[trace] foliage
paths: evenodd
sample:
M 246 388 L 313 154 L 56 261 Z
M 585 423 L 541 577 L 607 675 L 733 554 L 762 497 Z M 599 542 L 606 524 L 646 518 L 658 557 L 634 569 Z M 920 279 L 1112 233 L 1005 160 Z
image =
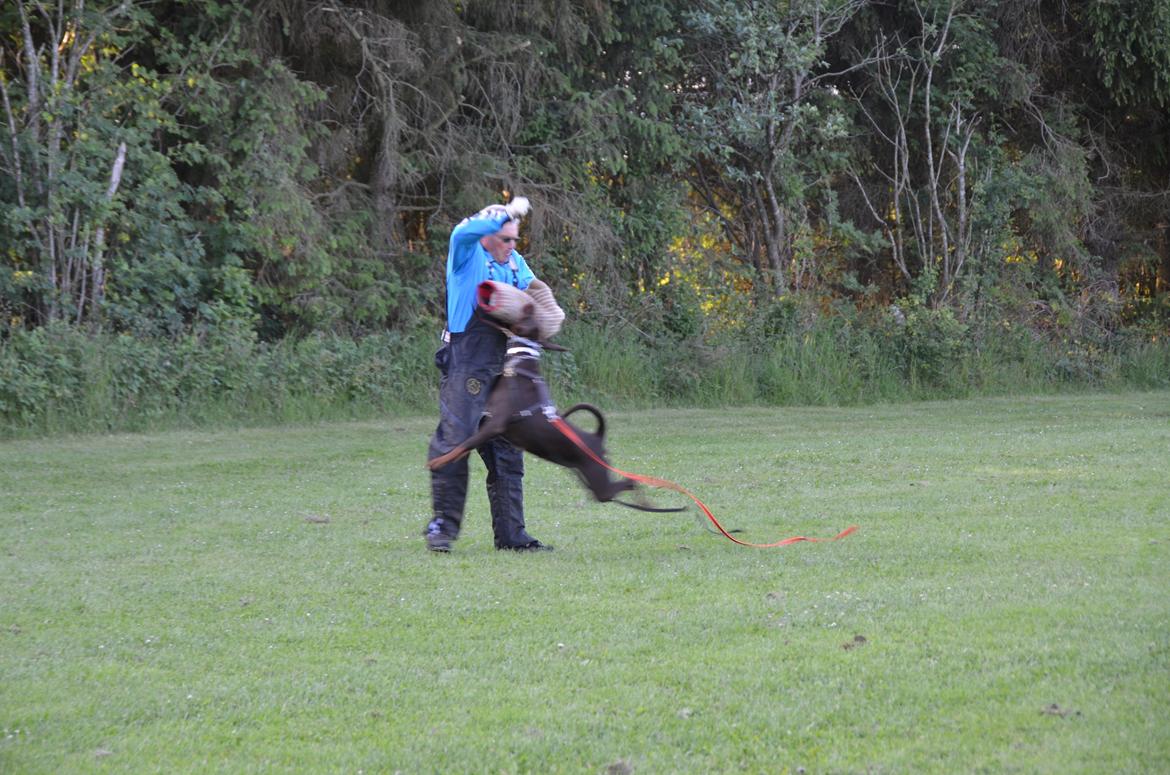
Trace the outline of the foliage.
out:
M 618 319 L 603 327 L 576 321 L 561 338 L 569 353 L 547 353 L 544 373 L 559 405 L 585 400 L 611 407 L 766 405 L 849 405 L 1017 393 L 1040 394 L 1082 388 L 1163 388 L 1170 384 L 1170 342 L 1127 330 L 1110 336 L 1094 321 L 1092 308 L 1047 309 L 1029 324 L 1002 317 L 964 324 L 950 309 L 932 307 L 920 298 L 907 297 L 888 308 L 859 311 L 851 304 L 840 304 L 828 315 L 810 298 L 784 297 L 760 311 L 740 329 L 714 334 L 706 341 L 661 330 L 652 335 Z M 252 424 L 433 410 L 437 377 L 431 361 L 436 339 L 429 327 L 357 337 L 323 333 L 269 342 L 260 338 L 246 321 L 208 323 L 174 339 L 121 333 L 93 334 L 59 321 L 0 340 L 0 436 L 139 430 L 206 424 Z M 1047 338 L 1034 331 L 1049 326 Z
M 59 322 L 16 334 L 0 344 L 0 421 L 6 432 L 133 430 L 196 423 L 229 421 L 266 422 L 422 408 L 434 395 L 432 374 L 420 368 L 433 348 L 428 333 L 404 334 L 389 332 L 358 338 L 327 334 L 270 343 L 261 341 L 246 324 L 214 324 L 175 339 L 148 338 L 124 333 L 95 336 Z
M 1111 90 L 1117 102 L 1123 105 L 1154 104 L 1162 108 L 1170 107 L 1170 48 L 1165 44 L 1170 32 L 1170 6 L 1162 0 L 1145 0 L 1134 3 L 1095 3 L 1085 7 L 1083 12 L 1091 37 L 1093 51 L 1100 56 L 1100 75 L 1102 83 Z
M 9 272 L 3 287 L 0 311 L 33 323 L 63 320 L 80 322 L 100 311 L 104 303 L 108 240 L 115 249 L 127 232 L 106 229 L 109 224 L 137 220 L 118 197 L 124 163 L 157 166 L 148 140 L 166 119 L 159 110 L 161 83 L 135 66 L 126 68 L 118 59 L 148 21 L 147 13 L 133 3 L 58 6 L 54 9 L 22 0 L 2 11 L 5 33 L 0 54 L 0 90 L 4 112 L 0 142 L 0 162 L 6 175 L 2 190 L 5 216 L 0 226 L 0 249 Z M 166 208 L 176 195 L 168 179 L 152 200 Z M 171 228 L 172 218 L 162 217 L 158 227 Z
M 179 0 L 48 4 L 19 0 L 0 6 L 0 336 L 21 341 L 6 350 L 14 384 L 43 418 L 43 368 L 24 334 L 48 326 L 47 339 L 61 339 L 63 323 L 89 331 L 102 352 L 122 333 L 154 343 L 230 341 L 254 348 L 338 336 L 360 342 L 387 330 L 405 338 L 441 325 L 445 242 L 453 224 L 485 204 L 523 193 L 535 203 L 519 246 L 573 314 L 583 342 L 616 330 L 658 374 L 613 392 L 669 400 L 852 400 L 872 373 L 887 396 L 902 379 L 925 390 L 958 391 L 990 368 L 973 365 L 995 349 L 997 326 L 1014 325 L 1010 346 L 1042 357 L 1037 380 L 1110 381 L 1123 354 L 1166 339 L 1170 282 L 1170 122 L 1166 113 L 1165 4 L 964 3 L 957 0 L 802 0 L 790 3 L 678 2 L 391 3 L 386 0 Z M 851 358 L 864 365 L 821 396 L 787 381 L 785 369 L 814 357 L 844 376 Z M 587 356 L 565 373 L 592 374 Z M 901 308 L 905 323 L 891 328 L 891 304 Z M 777 360 L 743 355 L 783 351 Z
M 757 270 L 758 279 L 778 295 L 811 280 L 805 277 L 798 235 L 814 225 L 828 182 L 842 167 L 847 129 L 841 96 L 831 83 L 825 56 L 828 41 L 848 23 L 862 4 L 845 0 L 812 0 L 781 5 L 748 5 L 720 0 L 707 0 L 685 15 L 687 78 L 680 127 L 694 152 L 690 181 L 704 208 L 722 219 L 725 234 L 739 255 Z

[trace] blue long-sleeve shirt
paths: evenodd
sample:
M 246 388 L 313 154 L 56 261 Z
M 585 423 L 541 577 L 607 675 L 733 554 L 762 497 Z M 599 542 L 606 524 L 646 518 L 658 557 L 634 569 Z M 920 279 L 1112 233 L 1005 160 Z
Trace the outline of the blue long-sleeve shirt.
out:
M 465 330 L 477 303 L 476 290 L 481 281 L 492 280 L 510 284 L 522 290 L 526 289 L 535 276 L 526 263 L 522 255 L 513 250 L 507 263 L 498 264 L 479 242 L 482 237 L 496 233 L 509 218 L 504 212 L 486 217 L 475 216 L 461 222 L 453 231 L 450 237 L 446 271 L 447 293 L 447 328 L 452 333 L 459 333 Z

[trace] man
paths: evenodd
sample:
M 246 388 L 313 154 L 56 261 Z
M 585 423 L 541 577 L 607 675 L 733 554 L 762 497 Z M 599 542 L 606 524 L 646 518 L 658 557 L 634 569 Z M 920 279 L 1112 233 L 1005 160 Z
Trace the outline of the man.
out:
M 516 197 L 508 206 L 492 205 L 460 223 L 451 233 L 446 271 L 447 293 L 447 328 L 444 345 L 435 356 L 440 372 L 440 420 L 428 448 L 428 460 L 447 453 L 477 429 L 493 378 L 501 372 L 506 346 L 506 336 L 483 321 L 476 307 L 476 288 L 482 281 L 493 280 L 526 289 L 535 276 L 515 248 L 520 220 L 530 210 L 527 198 Z M 496 549 L 523 551 L 552 550 L 526 533 L 523 509 L 522 479 L 524 474 L 522 452 L 502 438 L 496 438 L 477 449 L 487 468 L 487 487 Z M 432 517 L 426 529 L 426 545 L 431 551 L 449 552 L 460 531 L 468 486 L 468 461 L 465 457 L 431 473 Z

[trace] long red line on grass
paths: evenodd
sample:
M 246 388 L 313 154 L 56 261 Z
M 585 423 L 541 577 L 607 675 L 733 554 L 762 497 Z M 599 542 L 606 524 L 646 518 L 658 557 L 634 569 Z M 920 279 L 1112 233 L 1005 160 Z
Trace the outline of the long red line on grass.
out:
M 736 538 L 727 531 L 700 499 L 684 487 L 668 480 L 626 472 L 612 466 L 591 450 L 580 438 L 571 426 L 560 417 L 554 417 L 550 419 L 551 424 L 596 462 L 612 472 L 638 482 L 654 487 L 672 490 L 685 495 L 693 501 L 722 535 L 736 544 L 754 548 L 768 548 L 784 546 L 799 542 L 811 542 L 836 541 L 856 531 L 858 526 L 852 525 L 831 538 L 818 538 L 802 536 L 796 536 L 770 543 L 756 543 L 746 542 Z

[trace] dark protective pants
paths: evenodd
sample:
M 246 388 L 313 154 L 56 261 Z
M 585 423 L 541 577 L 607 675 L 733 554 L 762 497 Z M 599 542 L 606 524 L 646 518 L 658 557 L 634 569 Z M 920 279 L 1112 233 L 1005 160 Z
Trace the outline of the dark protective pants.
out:
M 436 364 L 441 372 L 439 396 L 440 420 L 428 448 L 428 460 L 448 452 L 470 436 L 478 427 L 492 381 L 501 371 L 506 348 L 506 337 L 473 315 L 465 333 L 451 334 L 451 342 L 436 354 Z M 524 472 L 522 452 L 502 438 L 498 437 L 479 447 L 478 452 L 487 469 L 487 489 L 496 548 L 522 546 L 535 540 L 525 531 L 522 481 Z M 461 526 L 468 488 L 468 458 L 465 457 L 431 473 L 432 505 L 433 518 L 442 518 L 446 524 L 444 532 L 456 538 Z

